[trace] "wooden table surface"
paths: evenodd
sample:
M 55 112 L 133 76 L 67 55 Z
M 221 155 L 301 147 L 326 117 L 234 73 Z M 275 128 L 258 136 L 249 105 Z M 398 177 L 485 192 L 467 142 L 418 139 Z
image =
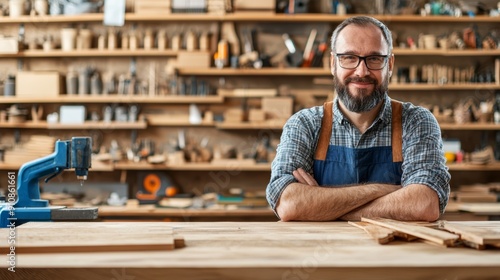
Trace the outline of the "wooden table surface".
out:
M 500 272 L 500 249 L 477 250 L 468 248 L 445 248 L 420 242 L 394 241 L 387 245 L 380 245 L 368 237 L 363 230 L 341 222 L 310 223 L 304 222 L 204 222 L 187 223 L 117 222 L 124 230 L 142 232 L 145 239 L 159 226 L 172 227 L 175 233 L 184 238 L 186 247 L 169 251 L 111 252 L 91 253 L 69 253 L 17 254 L 16 273 L 8 271 L 8 263 L 0 261 L 0 279 L 104 279 L 127 280 L 152 279 L 334 279 L 498 279 Z M 71 223 L 62 223 L 28 223 L 17 228 L 18 233 L 24 228 L 48 229 L 67 226 L 75 228 L 75 236 L 85 234 L 85 229 Z M 500 221 L 451 223 L 487 228 L 500 232 Z M 105 223 L 94 222 L 88 226 L 93 232 Z M 6 236 L 8 229 L 0 229 L 0 236 Z

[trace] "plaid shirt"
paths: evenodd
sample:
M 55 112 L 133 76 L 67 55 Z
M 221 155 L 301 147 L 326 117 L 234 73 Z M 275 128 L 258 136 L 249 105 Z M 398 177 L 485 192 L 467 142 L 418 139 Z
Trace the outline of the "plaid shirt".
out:
M 435 190 L 439 198 L 440 210 L 443 213 L 448 201 L 450 189 L 449 183 L 450 177 L 444 156 L 440 128 L 436 120 L 429 110 L 404 102 L 402 114 L 403 134 L 403 158 L 401 183 L 403 187 L 413 184 L 423 184 Z M 277 150 L 277 155 L 272 164 L 271 178 L 266 190 L 267 199 L 274 211 L 281 194 L 290 183 L 297 182 L 291 173 L 300 167 L 311 174 L 323 115 L 323 106 L 318 106 L 302 110 L 293 115 L 285 124 Z M 363 148 L 385 146 L 391 146 L 391 122 L 392 110 L 390 101 L 387 97 L 379 115 L 365 133 L 361 134 L 340 111 L 338 107 L 338 99 L 334 103 L 334 119 L 330 141 L 330 145 L 342 146 L 352 148 Z

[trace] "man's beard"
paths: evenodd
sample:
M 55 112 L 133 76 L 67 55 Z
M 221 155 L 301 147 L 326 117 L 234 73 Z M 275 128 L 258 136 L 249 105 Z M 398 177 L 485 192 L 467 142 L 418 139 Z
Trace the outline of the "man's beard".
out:
M 365 112 L 369 111 L 379 104 L 385 98 L 388 88 L 388 78 L 384 79 L 382 83 L 378 86 L 376 80 L 369 77 L 359 78 L 348 78 L 344 80 L 344 83 L 341 83 L 338 79 L 336 75 L 334 78 L 334 87 L 340 100 L 345 106 L 349 111 L 357 113 Z M 374 84 L 375 88 L 371 94 L 367 94 L 367 89 L 358 89 L 359 93 L 359 97 L 355 97 L 354 95 L 350 93 L 347 85 L 351 82 L 366 82 Z

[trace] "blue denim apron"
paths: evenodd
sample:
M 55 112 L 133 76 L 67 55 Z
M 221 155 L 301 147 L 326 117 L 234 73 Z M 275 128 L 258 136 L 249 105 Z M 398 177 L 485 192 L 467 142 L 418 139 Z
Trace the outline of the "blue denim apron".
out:
M 400 185 L 402 172 L 402 103 L 397 101 L 391 100 L 392 113 L 391 134 L 391 146 L 374 147 L 358 149 L 332 145 L 329 144 L 332 132 L 333 116 L 333 102 L 328 102 L 324 104 L 324 113 L 313 166 L 314 173 L 314 177 L 320 186 L 335 186 L 366 183 L 379 183 Z

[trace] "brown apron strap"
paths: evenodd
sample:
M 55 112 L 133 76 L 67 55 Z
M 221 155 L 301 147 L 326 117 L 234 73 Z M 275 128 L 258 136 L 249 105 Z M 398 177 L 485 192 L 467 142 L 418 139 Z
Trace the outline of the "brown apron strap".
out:
M 403 162 L 402 149 L 402 103 L 398 101 L 391 100 L 392 112 L 392 123 L 391 127 L 392 141 L 392 150 L 393 162 Z M 318 141 L 317 147 L 315 153 L 315 160 L 325 160 L 331 136 L 333 120 L 333 101 L 329 102 L 325 102 L 323 106 L 324 110 L 324 114 L 322 120 L 322 125 L 320 131 L 320 135 Z
M 325 160 L 329 145 L 332 131 L 333 115 L 333 101 L 325 102 L 323 106 L 324 114 L 322 119 L 322 123 L 320 131 L 320 135 L 318 140 L 317 147 L 315 153 L 315 160 Z
M 398 101 L 392 100 L 391 99 L 392 115 L 392 123 L 391 127 L 392 139 L 392 152 L 393 162 L 403 162 L 402 149 L 402 103 Z

